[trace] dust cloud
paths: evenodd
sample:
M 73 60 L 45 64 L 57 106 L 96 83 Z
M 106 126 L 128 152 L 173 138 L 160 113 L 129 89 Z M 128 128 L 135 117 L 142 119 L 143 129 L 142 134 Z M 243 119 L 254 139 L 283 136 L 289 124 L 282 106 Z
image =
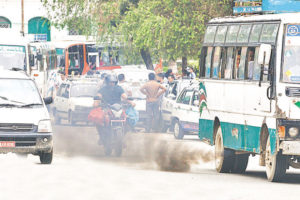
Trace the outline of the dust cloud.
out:
M 137 133 L 135 134 L 129 134 L 126 138 L 126 156 L 131 157 L 149 164 L 155 164 L 158 169 L 164 171 L 182 172 L 186 172 L 190 171 L 192 165 L 197 164 L 206 163 L 212 161 L 214 157 L 211 149 L 204 148 L 203 144 L 198 141 L 175 140 L 172 135 L 164 134 L 151 134 Z
M 186 172 L 190 171 L 192 165 L 200 164 L 209 162 L 213 160 L 213 153 L 211 149 L 205 147 L 208 146 L 198 141 L 180 140 L 175 140 L 172 134 L 158 134 L 136 133 L 127 133 L 124 139 L 124 147 L 123 154 L 120 158 L 114 157 L 105 157 L 102 146 L 98 145 L 98 135 L 94 126 L 82 126 L 78 125 L 73 127 L 67 126 L 56 126 L 54 138 L 55 152 L 59 155 L 74 157 L 75 156 L 79 156 L 88 157 L 94 159 L 101 159 L 101 161 L 116 162 L 122 164 L 137 165 L 142 168 L 155 169 L 163 171 L 182 172 Z

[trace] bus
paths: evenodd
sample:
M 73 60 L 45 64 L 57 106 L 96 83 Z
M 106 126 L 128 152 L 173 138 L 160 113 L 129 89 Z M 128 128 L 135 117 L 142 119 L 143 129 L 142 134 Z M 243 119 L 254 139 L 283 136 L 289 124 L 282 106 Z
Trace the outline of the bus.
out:
M 259 155 L 259 164 L 266 167 L 266 173 L 268 181 L 282 181 L 289 167 L 300 168 L 300 55 L 300 14 L 294 13 L 292 14 L 279 14 L 221 18 L 212 19 L 207 25 L 202 48 L 200 62 L 200 81 L 199 90 L 200 96 L 199 139 L 215 146 L 215 163 L 217 172 L 224 173 L 244 173 L 247 167 L 249 155 Z
M 96 45 L 96 42 L 84 41 L 60 41 L 52 43 L 55 45 L 58 66 L 64 69 L 66 75 L 70 75 L 74 73 L 81 75 L 86 74 L 90 70 L 110 70 L 120 68 L 119 61 L 119 51 L 117 47 L 107 47 L 100 45 Z
M 89 70 L 87 56 L 86 46 L 85 42 L 77 41 L 57 41 L 52 43 L 54 46 L 56 53 L 57 59 L 57 63 L 58 67 L 63 69 L 65 71 L 65 75 L 70 75 L 73 73 L 83 75 Z
M 40 92 L 43 97 L 47 97 L 47 88 L 48 80 L 53 71 L 57 70 L 57 64 L 56 51 L 54 47 L 51 43 L 52 42 L 31 42 L 30 45 L 30 56 L 33 60 L 33 62 L 31 68 L 31 75 L 32 79 L 34 79 Z
M 20 35 L 10 31 L 11 30 L 1 30 L 0 35 L 0 69 L 8 69 L 23 70 L 29 74 L 29 76 L 31 72 L 30 69 L 30 64 L 32 64 L 32 62 L 30 62 L 29 51 L 30 51 L 29 47 L 28 42 L 25 38 Z

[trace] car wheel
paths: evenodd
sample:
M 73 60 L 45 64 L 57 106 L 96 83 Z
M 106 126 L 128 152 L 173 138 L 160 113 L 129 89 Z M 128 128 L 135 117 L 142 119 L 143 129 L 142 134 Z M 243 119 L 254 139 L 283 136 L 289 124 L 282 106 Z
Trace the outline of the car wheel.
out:
M 48 153 L 42 152 L 39 154 L 41 164 L 50 164 L 52 163 L 53 155 L 53 150 L 52 148 L 51 152 Z
M 281 180 L 285 175 L 287 166 L 287 157 L 281 154 L 281 152 L 275 153 L 272 156 L 271 149 L 270 140 L 270 136 L 269 136 L 267 141 L 266 148 L 265 162 L 266 164 L 266 174 L 269 181 L 273 182 L 277 182 Z
M 230 172 L 233 168 L 234 161 L 235 157 L 234 151 L 229 149 L 224 148 L 223 142 L 222 131 L 220 125 L 217 130 L 217 133 L 215 139 L 215 165 L 217 172 L 222 173 L 226 173 Z
M 179 120 L 176 120 L 174 123 L 174 129 L 173 127 L 174 133 L 174 137 L 177 139 L 183 139 L 184 135 L 184 131 L 182 129 L 179 123 Z

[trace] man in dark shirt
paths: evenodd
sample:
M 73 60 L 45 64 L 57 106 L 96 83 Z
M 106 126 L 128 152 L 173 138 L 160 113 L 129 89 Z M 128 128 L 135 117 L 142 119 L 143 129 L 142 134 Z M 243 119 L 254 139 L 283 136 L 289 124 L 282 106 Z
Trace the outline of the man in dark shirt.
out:
M 106 103 L 112 105 L 117 103 L 121 103 L 122 99 L 125 100 L 133 106 L 135 105 L 131 102 L 127 100 L 127 96 L 125 93 L 125 92 L 121 86 L 117 85 L 118 81 L 117 77 L 113 75 L 108 75 L 105 79 L 105 86 L 101 88 L 98 92 L 98 96 Z
M 118 81 L 117 77 L 113 75 L 109 75 L 105 77 L 105 86 L 101 88 L 98 92 L 98 95 L 103 102 L 107 104 L 112 105 L 117 103 L 120 104 L 122 100 L 126 101 L 134 107 L 136 105 L 132 102 L 127 100 L 127 97 L 123 89 L 118 84 L 117 86 Z M 107 130 L 105 128 L 98 125 L 96 127 L 99 135 L 99 139 L 98 143 L 101 144 L 102 142 L 103 136 Z M 99 105 L 100 102 L 97 99 L 96 102 L 95 101 L 94 105 Z

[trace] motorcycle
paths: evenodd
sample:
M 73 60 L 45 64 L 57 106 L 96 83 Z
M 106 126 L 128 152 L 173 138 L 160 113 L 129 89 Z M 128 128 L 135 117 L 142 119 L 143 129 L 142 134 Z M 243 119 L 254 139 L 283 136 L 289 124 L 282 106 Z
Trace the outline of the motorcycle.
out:
M 125 111 L 125 107 L 128 105 L 122 104 L 116 104 L 110 105 L 106 104 L 102 104 L 100 107 L 102 108 L 104 115 L 105 121 L 101 127 L 102 130 L 99 131 L 103 134 L 101 134 L 101 139 L 104 146 L 105 154 L 107 156 L 111 156 L 113 149 L 115 154 L 118 157 L 122 155 L 123 145 L 123 139 L 125 135 L 126 131 L 126 119 L 127 117 Z

